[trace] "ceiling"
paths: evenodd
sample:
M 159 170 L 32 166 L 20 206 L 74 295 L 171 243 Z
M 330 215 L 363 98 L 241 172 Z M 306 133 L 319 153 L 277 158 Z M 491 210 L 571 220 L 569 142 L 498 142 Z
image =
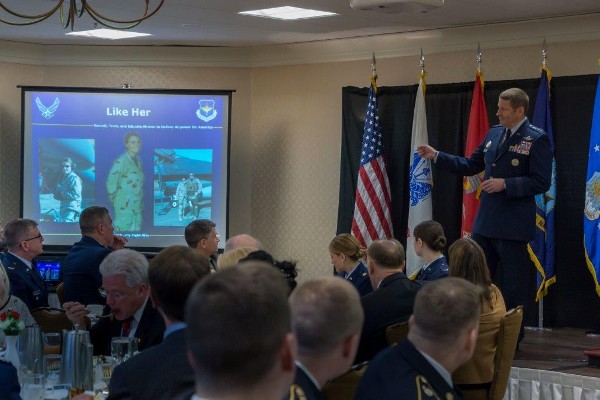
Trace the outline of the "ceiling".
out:
M 308 42 L 369 36 L 393 33 L 415 32 L 446 28 L 600 13 L 600 0 L 445 0 L 444 6 L 425 13 L 397 13 L 356 10 L 349 7 L 349 0 L 290 0 L 286 2 L 274 0 L 249 0 L 241 1 L 219 0 L 165 0 L 163 7 L 152 17 L 133 30 L 153 34 L 149 37 L 115 41 L 77 38 L 65 36 L 66 30 L 62 28 L 58 12 L 43 22 L 28 26 L 11 26 L 0 22 L 0 40 L 41 44 L 86 45 L 193 46 L 212 47 L 241 47 Z M 283 21 L 238 15 L 239 11 L 279 6 L 284 5 L 309 8 L 338 13 L 338 16 L 296 21 Z M 88 0 L 89 4 L 105 16 L 115 18 L 131 18 L 140 14 L 145 0 Z M 58 0 L 0 0 L 3 5 L 23 14 L 39 14 L 53 8 Z M 94 25 L 90 17 L 85 15 L 75 20 L 75 30 L 93 29 Z M 0 9 L 0 18 L 10 20 L 16 19 Z M 157 4 L 159 0 L 150 0 L 150 8 Z

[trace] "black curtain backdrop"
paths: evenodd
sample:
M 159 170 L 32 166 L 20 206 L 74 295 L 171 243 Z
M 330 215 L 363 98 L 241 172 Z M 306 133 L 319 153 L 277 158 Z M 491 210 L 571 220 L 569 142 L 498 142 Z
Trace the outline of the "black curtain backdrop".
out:
M 557 196 L 555 212 L 556 230 L 556 283 L 550 287 L 549 293 L 544 299 L 544 327 L 572 327 L 588 329 L 600 329 L 600 302 L 584 259 L 583 242 L 583 212 L 589 141 L 596 87 L 598 82 L 598 75 L 556 77 L 551 79 L 551 100 L 557 167 Z M 385 149 L 385 156 L 391 188 L 392 216 L 395 237 L 405 244 L 408 219 L 408 168 L 413 114 L 417 88 L 417 84 L 403 87 L 380 87 L 378 91 L 379 110 Z M 429 139 L 429 144 L 439 150 L 455 154 L 464 155 L 469 115 L 474 82 L 428 85 L 425 96 Z M 359 159 L 365 116 L 368 88 L 344 87 L 342 91 L 342 138 L 339 203 L 337 233 L 350 232 L 354 206 Z M 433 168 L 434 184 L 432 194 L 433 218 L 443 224 L 449 245 L 460 237 L 462 202 L 462 177 Z M 498 123 L 496 112 L 499 93 L 510 87 L 521 87 L 531 97 L 528 116 L 531 121 L 540 79 L 485 81 L 485 95 L 490 125 Z M 527 324 L 537 327 L 537 304 Z

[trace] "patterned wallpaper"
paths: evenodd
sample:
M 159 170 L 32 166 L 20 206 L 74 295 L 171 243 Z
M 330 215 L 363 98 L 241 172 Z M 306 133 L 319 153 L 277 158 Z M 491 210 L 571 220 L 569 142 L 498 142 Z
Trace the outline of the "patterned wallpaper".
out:
M 249 232 L 262 240 L 266 248 L 278 259 L 292 259 L 298 261 L 300 280 L 330 274 L 331 268 L 327 247 L 336 232 L 341 138 L 341 88 L 345 86 L 365 86 L 369 85 L 370 63 L 367 59 L 359 61 L 263 68 L 89 67 L 42 66 L 0 63 L 0 218 L 6 220 L 17 216 L 19 211 L 20 163 L 20 91 L 16 85 L 117 87 L 127 82 L 135 88 L 181 88 L 236 89 L 233 98 L 230 197 L 230 234 Z M 537 77 L 540 62 L 538 46 L 484 50 L 484 73 L 487 80 Z M 555 76 L 598 73 L 598 41 L 549 45 L 549 64 Z M 428 83 L 473 81 L 475 67 L 474 51 L 426 55 Z M 416 84 L 419 70 L 417 56 L 378 59 L 379 85 L 384 86 Z

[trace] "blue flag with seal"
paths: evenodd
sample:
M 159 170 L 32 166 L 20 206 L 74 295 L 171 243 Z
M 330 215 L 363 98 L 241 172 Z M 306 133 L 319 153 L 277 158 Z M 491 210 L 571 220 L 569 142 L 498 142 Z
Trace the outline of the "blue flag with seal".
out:
M 545 193 L 536 195 L 536 228 L 535 239 L 526 247 L 537 270 L 536 279 L 537 288 L 536 301 L 548 294 L 548 287 L 556 282 L 555 269 L 555 247 L 554 212 L 556 197 L 556 161 L 553 156 L 552 167 L 551 188 Z M 554 155 L 554 139 L 550 106 L 550 87 L 551 73 L 546 67 L 542 67 L 540 84 L 538 89 L 532 124 L 544 130 L 549 138 L 552 152 Z
M 586 178 L 586 184 L 584 214 L 584 245 L 586 262 L 594 281 L 597 294 L 600 296 L 600 286 L 598 282 L 598 277 L 600 273 L 600 81 L 597 86 L 590 139 L 588 166 Z

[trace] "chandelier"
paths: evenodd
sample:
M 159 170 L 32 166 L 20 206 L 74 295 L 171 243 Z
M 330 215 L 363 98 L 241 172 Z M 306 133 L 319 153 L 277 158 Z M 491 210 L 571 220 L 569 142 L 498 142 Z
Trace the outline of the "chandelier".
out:
M 17 12 L 10 9 L 4 4 L 4 1 L 0 1 L 0 8 L 15 17 L 20 18 L 20 20 L 14 21 L 10 21 L 0 18 L 0 22 L 11 25 L 22 26 L 31 25 L 41 22 L 45 20 L 58 11 L 60 16 L 61 25 L 66 29 L 70 26 L 72 32 L 74 29 L 75 19 L 81 17 L 85 12 L 97 23 L 105 27 L 112 29 L 130 29 L 137 26 L 143 21 L 153 16 L 162 6 L 165 0 L 160 0 L 153 10 L 149 12 L 149 4 L 151 0 L 143 0 L 144 4 L 143 14 L 137 18 L 122 20 L 104 16 L 91 6 L 87 0 L 58 0 L 56 6 L 46 12 L 36 15 L 28 15 Z

